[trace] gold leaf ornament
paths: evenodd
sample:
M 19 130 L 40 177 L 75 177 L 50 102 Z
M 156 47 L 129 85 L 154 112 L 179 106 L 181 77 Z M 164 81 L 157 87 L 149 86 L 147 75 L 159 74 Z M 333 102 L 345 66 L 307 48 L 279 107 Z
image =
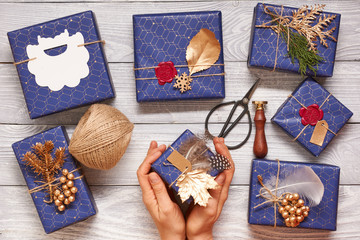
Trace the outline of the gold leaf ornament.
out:
M 187 48 L 186 55 L 186 59 L 188 63 L 189 73 L 190 76 L 195 73 L 205 70 L 211 67 L 218 59 L 220 55 L 221 47 L 219 42 L 216 38 L 214 33 L 208 29 L 202 28 L 192 39 L 189 44 Z
M 209 199 L 212 198 L 207 189 L 215 189 L 219 186 L 215 180 L 215 178 L 208 174 L 204 170 L 200 169 L 196 169 L 188 173 L 181 175 L 177 181 L 176 186 L 180 187 L 178 193 L 183 203 L 187 200 L 192 196 L 195 204 L 206 207 Z

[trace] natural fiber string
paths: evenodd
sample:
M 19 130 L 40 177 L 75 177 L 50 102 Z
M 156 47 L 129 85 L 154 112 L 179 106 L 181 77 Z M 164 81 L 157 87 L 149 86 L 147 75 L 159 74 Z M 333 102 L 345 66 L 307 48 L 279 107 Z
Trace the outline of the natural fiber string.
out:
M 51 184 L 57 181 L 59 181 L 60 177 L 58 177 L 52 181 L 48 182 L 34 188 L 28 190 L 29 194 L 35 193 L 43 190 L 49 186 L 49 188 L 56 187 L 62 183 L 59 182 L 55 184 Z M 69 174 L 79 170 L 82 168 L 78 168 L 69 172 Z M 76 180 L 81 178 L 85 175 L 81 175 L 77 177 L 72 180 Z M 50 201 L 48 201 L 44 200 L 45 203 L 50 203 L 54 200 L 51 198 L 50 197 Z M 45 181 L 33 181 L 35 182 L 39 182 L 43 183 Z M 52 195 L 51 192 L 50 195 Z
M 265 199 L 267 200 L 255 206 L 254 209 L 263 205 L 267 203 L 272 202 L 274 207 L 274 228 L 276 228 L 277 223 L 277 219 L 276 215 L 277 211 L 277 206 L 281 207 L 280 206 L 279 202 L 281 202 L 281 201 L 287 193 L 287 192 L 282 194 L 279 196 L 277 196 L 277 192 L 279 179 L 280 169 L 280 162 L 277 158 L 278 167 L 276 181 L 275 190 L 275 194 L 273 194 L 271 190 L 263 184 L 263 180 L 261 175 L 259 175 L 257 176 L 260 183 L 262 187 L 259 191 L 260 196 Z M 263 192 L 265 191 L 268 192 L 270 196 L 270 197 L 265 196 Z
M 92 44 L 98 43 L 102 42 L 101 43 L 105 44 L 105 40 L 98 40 L 96 41 L 90 42 L 77 45 L 77 47 L 80 47 Z M 35 60 L 36 58 L 35 56 L 34 58 L 28 59 L 18 62 L 14 62 L 13 65 L 15 65 L 15 66 L 20 64 Z
M 221 73 L 217 74 L 209 74 L 203 75 L 191 76 L 191 78 L 207 77 L 212 76 L 222 76 L 226 74 L 224 73 Z M 135 78 L 135 80 L 154 80 L 158 78 L 155 77 L 153 78 Z
M 124 154 L 131 139 L 131 137 L 134 126 L 123 113 L 111 106 L 104 104 L 93 104 L 87 111 L 80 120 L 72 136 L 69 147 L 69 151 L 75 158 L 86 166 L 95 169 L 100 169 L 105 170 L 114 167 Z
M 289 38 L 290 32 L 288 24 L 290 22 L 289 19 L 291 16 L 282 17 L 284 8 L 282 4 L 281 7 L 281 11 L 280 16 L 278 13 L 275 8 L 276 7 L 269 6 L 265 6 L 267 5 L 263 4 L 265 13 L 268 14 L 274 18 L 272 20 L 262 24 L 263 25 L 256 25 L 256 27 L 268 28 L 272 28 L 277 34 L 276 52 L 274 66 L 272 71 L 275 71 L 277 64 L 278 55 L 279 45 L 280 31 L 277 32 L 274 30 L 272 25 L 267 25 L 277 21 L 278 21 L 278 27 L 280 27 L 280 25 L 284 25 L 287 29 L 288 40 L 287 41 L 287 51 L 289 51 Z M 276 14 L 274 14 L 269 10 L 271 7 Z
M 300 132 L 292 141 L 296 141 L 302 134 L 306 128 L 307 128 L 309 124 L 305 125 L 303 129 Z M 298 99 L 291 94 L 288 96 L 290 97 L 297 101 L 300 105 L 306 109 L 308 108 L 302 104 Z M 323 105 L 327 102 L 329 98 L 332 94 L 330 92 L 329 95 L 327 97 L 320 106 L 319 108 L 321 109 Z M 328 130 L 329 131 L 336 136 L 338 135 L 333 131 L 327 127 L 323 124 L 320 126 L 322 126 Z
M 174 183 L 176 183 L 179 178 L 187 172 L 188 168 L 187 166 L 184 171 L 169 185 L 169 188 L 171 188 Z M 196 157 L 195 160 L 200 156 L 205 153 L 205 152 L 209 150 L 209 148 L 206 148 L 203 152 L 199 154 L 200 155 Z M 168 146 L 174 151 L 176 151 L 176 149 L 175 149 L 170 145 Z M 166 166 L 167 164 L 164 162 L 163 164 Z M 170 165 L 172 165 L 172 164 L 168 164 Z
M 181 68 L 188 67 L 203 66 L 224 66 L 224 64 L 198 64 L 194 65 L 176 65 L 173 67 Z M 154 66 L 150 67 L 146 67 L 138 68 L 134 68 L 135 71 L 139 70 L 143 70 L 150 69 L 159 68 L 159 66 Z

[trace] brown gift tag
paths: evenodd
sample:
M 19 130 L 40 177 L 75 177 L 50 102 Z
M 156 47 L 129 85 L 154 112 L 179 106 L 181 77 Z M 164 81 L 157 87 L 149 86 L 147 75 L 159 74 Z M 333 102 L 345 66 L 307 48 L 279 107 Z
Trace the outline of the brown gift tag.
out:
M 173 164 L 176 168 L 182 172 L 184 172 L 186 169 L 187 167 L 187 171 L 191 171 L 192 169 L 192 167 L 190 161 L 188 160 L 177 151 L 175 149 L 169 156 L 167 159 L 169 162 Z
M 326 121 L 324 120 L 320 120 L 322 121 L 318 121 L 314 129 L 313 133 L 311 137 L 310 142 L 319 146 L 322 146 L 326 135 L 327 133 L 328 125 Z

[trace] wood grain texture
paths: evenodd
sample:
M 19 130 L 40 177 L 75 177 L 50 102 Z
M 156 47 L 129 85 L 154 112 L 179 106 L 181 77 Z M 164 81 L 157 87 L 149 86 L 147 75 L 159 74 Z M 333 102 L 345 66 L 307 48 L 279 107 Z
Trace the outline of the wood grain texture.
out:
M 203 123 L 210 109 L 222 100 L 182 101 L 176 101 L 141 103 L 136 103 L 136 94 L 132 64 L 126 63 L 112 63 L 110 68 L 116 93 L 116 99 L 105 101 L 124 113 L 133 123 Z M 265 100 L 269 102 L 266 107 L 265 112 L 268 122 L 288 96 L 299 84 L 304 78 L 297 74 L 279 72 L 257 69 L 248 69 L 246 62 L 226 62 L 225 68 L 226 76 L 226 97 L 225 101 L 240 100 L 259 76 L 262 80 L 251 100 Z M 33 124 L 76 124 L 88 107 L 83 107 L 33 120 L 29 118 L 23 94 L 17 73 L 13 65 L 7 64 L 0 64 L 0 81 L 2 85 L 0 89 L 0 112 L 7 113 L 0 115 L 0 123 Z M 347 107 L 354 112 L 360 108 L 360 82 L 357 78 L 360 74 L 359 62 L 336 62 L 334 76 L 330 78 L 317 79 L 321 84 Z M 213 114 L 210 120 L 214 122 L 225 122 L 230 109 L 225 108 Z M 349 121 L 353 123 L 360 122 L 360 114 L 355 114 Z M 254 116 L 255 107 L 249 104 L 252 116 Z
M 140 186 L 94 186 L 90 187 L 93 193 L 98 209 L 97 215 L 48 235 L 44 233 L 32 201 L 25 186 L 10 187 L 6 186 L 0 186 L 0 191 L 6 196 L 13 196 L 3 198 L 1 206 L 2 214 L 9 217 L 0 219 L 0 239 L 19 239 L 23 237 L 27 239 L 62 239 L 160 239 L 155 226 L 142 201 Z M 330 231 L 298 228 L 294 229 L 279 227 L 275 229 L 271 226 L 250 225 L 247 223 L 248 191 L 248 186 L 231 186 L 229 196 L 222 213 L 214 228 L 214 239 L 335 239 L 356 239 L 360 237 L 357 225 L 357 219 L 360 213 L 360 208 L 356 208 L 360 194 L 360 186 L 340 186 L 340 199 L 346 199 L 339 202 L 337 231 Z M 14 199 L 16 199 L 16 206 L 14 209 Z
M 344 127 L 336 138 L 330 143 L 325 151 L 317 158 L 314 157 L 296 142 L 292 142 L 290 137 L 281 129 L 273 124 L 267 124 L 265 128 L 269 149 L 267 159 L 277 159 L 288 161 L 322 163 L 336 165 L 341 168 L 341 184 L 360 184 L 360 169 L 358 165 L 359 161 L 357 153 L 360 148 L 360 125 L 356 124 L 349 124 Z M 205 130 L 203 124 L 136 124 L 131 141 L 125 154 L 118 164 L 113 169 L 106 171 L 100 171 L 87 168 L 85 170 L 89 183 L 93 185 L 137 185 L 136 171 L 138 167 L 143 160 L 151 140 L 156 140 L 161 144 L 170 145 L 185 129 L 189 129 L 195 133 L 201 133 Z M 1 184 L 10 185 L 21 185 L 25 184 L 14 155 L 11 148 L 11 144 L 24 138 L 35 134 L 48 128 L 47 126 L 35 125 L 0 125 L 0 162 L 7 168 L 0 168 L 0 180 Z M 231 151 L 236 167 L 233 184 L 248 184 L 250 176 L 250 170 L 251 161 L 254 157 L 252 150 L 255 131 L 253 131 L 249 140 L 241 149 Z M 245 138 L 248 128 L 247 124 L 242 124 L 235 129 L 235 134 L 226 139 L 226 143 L 230 145 L 234 145 Z M 67 126 L 70 137 L 74 129 L 74 126 Z
M 0 3 L 0 32 L 4 34 L 0 34 L 0 62 L 13 62 L 7 37 L 5 33 L 14 30 L 53 19 L 87 10 L 93 10 L 96 15 L 102 38 L 106 40 L 107 44 L 107 57 L 110 62 L 133 62 L 133 45 L 132 14 L 138 14 L 168 12 L 191 11 L 218 10 L 222 11 L 224 46 L 224 56 L 226 61 L 246 61 L 248 53 L 250 29 L 252 18 L 253 8 L 259 1 L 237 1 L 199 2 L 161 2 L 157 3 L 149 2 L 129 2 L 125 1 L 115 3 L 111 2 L 105 3 L 81 3 L 75 2 L 57 3 Z M 357 25 L 360 21 L 360 1 L 320 1 L 327 4 L 326 11 L 332 11 L 342 14 L 341 24 L 337 52 L 336 60 L 360 60 L 360 43 L 354 40 L 360 38 L 360 30 Z M 292 1 L 291 6 L 301 6 L 307 1 Z M 289 5 L 288 1 L 282 0 L 275 3 Z M 306 2 L 311 5 L 312 1 Z
M 258 77 L 263 79 L 251 100 L 268 100 L 265 112 L 267 122 L 265 128 L 269 148 L 268 159 L 331 164 L 341 168 L 337 232 L 307 229 L 274 228 L 270 226 L 251 225 L 247 224 L 248 189 L 251 159 L 255 158 L 252 152 L 255 130 L 243 148 L 231 152 L 236 165 L 236 169 L 228 200 L 214 229 L 214 239 L 360 239 L 360 232 L 358 227 L 360 188 L 360 152 L 360 83 L 359 79 L 360 71 L 360 27 L 360 1 L 326 0 L 319 2 L 327 5 L 326 10 L 342 14 L 334 74 L 332 78 L 316 79 L 355 114 L 319 158 L 315 158 L 278 127 L 270 123 L 271 118 L 282 103 L 303 79 L 299 74 L 272 72 L 266 70 L 248 69 L 246 63 L 253 8 L 259 1 L 251 0 L 236 1 L 158 0 L 143 0 L 139 1 L 117 0 L 102 1 L 96 0 L 68 0 L 63 2 L 56 0 L 0 0 L 0 165 L 0 194 L 2 201 L 0 205 L 0 239 L 159 239 L 156 228 L 141 200 L 141 194 L 135 172 L 145 156 L 150 141 L 155 140 L 166 145 L 170 144 L 187 128 L 196 133 L 202 133 L 204 129 L 204 120 L 209 110 L 222 100 L 185 101 L 142 103 L 136 102 L 133 66 L 133 47 L 132 14 L 148 13 L 217 10 L 222 11 L 226 84 L 226 101 L 241 99 Z M 99 171 L 83 167 L 100 212 L 96 216 L 58 231 L 50 235 L 45 234 L 11 147 L 13 143 L 57 125 L 66 125 L 70 138 L 77 123 L 89 106 L 82 107 L 33 120 L 29 119 L 25 102 L 15 67 L 10 64 L 13 60 L 6 33 L 23 27 L 87 10 L 94 10 L 102 37 L 106 42 L 105 49 L 117 97 L 105 102 L 121 110 L 135 125 L 132 140 L 127 151 L 116 167 L 108 171 Z M 231 145 L 242 141 L 247 131 L 248 125 L 244 120 L 226 140 Z M 212 126 L 211 131 L 217 131 L 226 118 L 229 109 L 224 109 L 211 118 Z M 292 1 L 279 0 L 272 3 L 296 6 L 315 4 L 312 0 Z M 251 106 L 250 110 L 253 118 L 256 107 Z

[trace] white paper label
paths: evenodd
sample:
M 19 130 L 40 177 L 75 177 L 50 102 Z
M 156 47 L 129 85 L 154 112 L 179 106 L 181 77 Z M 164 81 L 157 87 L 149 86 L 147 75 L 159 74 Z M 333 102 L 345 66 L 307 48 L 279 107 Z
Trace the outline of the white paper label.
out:
M 53 91 L 60 91 L 65 85 L 69 87 L 76 87 L 80 82 L 81 79 L 89 75 L 89 68 L 87 63 L 89 59 L 89 53 L 85 46 L 78 47 L 78 45 L 84 43 L 84 36 L 79 32 L 70 37 L 66 28 L 64 32 L 52 38 L 42 38 L 38 35 L 38 45 L 28 45 L 26 49 L 29 59 L 36 58 L 35 60 L 28 62 L 28 68 L 31 73 L 35 75 L 35 81 L 40 86 L 48 87 Z M 56 56 L 49 56 L 44 50 L 55 48 L 66 44 L 66 50 L 62 53 Z

